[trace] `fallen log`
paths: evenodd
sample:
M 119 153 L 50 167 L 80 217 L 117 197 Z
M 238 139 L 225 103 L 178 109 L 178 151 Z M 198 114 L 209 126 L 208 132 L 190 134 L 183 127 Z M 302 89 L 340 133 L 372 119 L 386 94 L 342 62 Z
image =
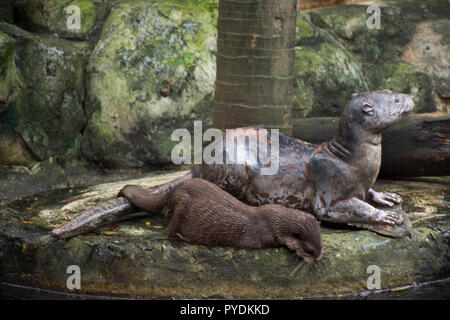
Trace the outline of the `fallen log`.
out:
M 382 146 L 382 162 L 380 172 L 380 177 L 435 176 L 450 175 L 450 114 L 444 113 L 430 113 L 428 114 L 413 114 L 383 131 Z M 314 118 L 294 119 L 293 124 L 293 136 L 312 143 L 321 143 L 335 136 L 337 129 L 339 118 L 324 117 L 322 118 Z

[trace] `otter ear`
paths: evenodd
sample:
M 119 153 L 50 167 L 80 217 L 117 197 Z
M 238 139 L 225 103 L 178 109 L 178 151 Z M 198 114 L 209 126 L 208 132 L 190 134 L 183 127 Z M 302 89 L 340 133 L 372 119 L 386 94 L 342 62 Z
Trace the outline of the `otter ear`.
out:
M 362 108 L 362 111 L 366 114 L 371 115 L 375 114 L 374 113 L 373 107 L 368 104 L 364 104 Z

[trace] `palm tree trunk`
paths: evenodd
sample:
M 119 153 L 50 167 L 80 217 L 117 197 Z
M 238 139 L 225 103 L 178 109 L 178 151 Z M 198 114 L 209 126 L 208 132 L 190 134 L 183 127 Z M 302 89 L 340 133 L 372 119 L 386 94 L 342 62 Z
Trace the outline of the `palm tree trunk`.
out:
M 222 129 L 254 125 L 269 128 L 278 128 L 286 134 L 292 134 L 291 113 L 291 105 L 293 93 L 292 82 L 294 76 L 296 11 L 297 0 L 219 0 L 217 69 L 213 121 L 215 127 Z

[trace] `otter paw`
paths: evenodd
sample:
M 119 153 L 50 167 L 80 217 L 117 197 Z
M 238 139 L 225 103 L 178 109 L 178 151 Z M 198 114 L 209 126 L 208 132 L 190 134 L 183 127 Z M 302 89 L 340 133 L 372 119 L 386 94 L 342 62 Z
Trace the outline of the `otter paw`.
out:
M 130 187 L 133 187 L 133 185 L 126 185 L 118 192 L 117 197 L 124 197 L 128 199 L 129 197 L 129 193 Z
M 377 205 L 387 207 L 392 207 L 396 205 L 399 205 L 402 201 L 401 197 L 398 195 L 394 193 L 386 192 L 377 192 L 373 191 L 370 195 L 371 197 L 371 201 Z
M 376 222 L 384 224 L 395 225 L 400 225 L 404 223 L 403 215 L 399 213 L 390 211 L 377 210 L 376 214 L 373 217 Z

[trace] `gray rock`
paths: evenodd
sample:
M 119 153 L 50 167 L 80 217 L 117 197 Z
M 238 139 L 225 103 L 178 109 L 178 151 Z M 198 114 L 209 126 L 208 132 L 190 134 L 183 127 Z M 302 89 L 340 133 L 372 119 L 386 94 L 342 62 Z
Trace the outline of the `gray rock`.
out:
M 404 49 L 402 53 L 402 59 L 407 62 L 413 65 L 418 69 L 429 74 L 433 81 L 436 93 L 440 99 L 437 100 L 440 111 L 448 111 L 450 95 L 450 43 L 448 39 L 450 38 L 450 21 L 447 19 L 439 19 L 431 21 L 425 21 L 418 24 L 415 32 L 411 41 Z
M 414 107 L 413 112 L 417 113 L 432 112 L 436 110 L 435 100 L 433 98 L 433 83 L 431 77 L 426 73 L 422 72 L 415 67 L 401 60 L 392 60 L 371 68 L 366 73 L 369 79 L 370 86 L 375 90 L 389 89 L 395 92 L 399 92 L 412 94 L 414 98 Z
M 445 51 L 445 41 L 438 41 L 438 39 L 445 39 L 446 30 L 445 25 L 445 19 L 450 11 L 448 0 L 437 0 L 422 2 L 410 2 L 409 1 L 374 1 L 381 9 L 380 29 L 369 29 L 365 23 L 371 15 L 366 12 L 368 4 L 360 5 L 351 5 L 313 10 L 308 12 L 311 22 L 330 33 L 337 40 L 361 62 L 362 70 L 371 90 L 394 83 L 394 87 L 400 88 L 406 93 L 413 93 L 417 99 L 415 112 L 425 112 L 436 111 L 436 104 L 443 110 L 442 104 L 447 102 L 439 101 L 435 94 L 435 89 L 438 93 L 443 91 L 443 80 L 448 72 L 442 68 L 448 58 L 448 50 Z M 412 65 L 406 75 L 402 78 L 400 70 L 401 66 L 396 67 L 398 76 L 397 80 L 392 80 L 392 67 L 383 67 L 384 63 L 391 64 L 400 57 Z M 421 53 L 424 47 L 424 41 L 432 43 L 426 53 Z M 430 62 L 428 68 L 423 66 L 425 58 Z M 435 57 L 439 52 L 443 53 L 439 58 Z M 430 82 L 428 78 L 433 79 L 434 85 Z M 407 79 L 413 74 L 414 79 Z M 414 92 L 415 88 L 422 92 Z M 387 71 L 384 76 L 382 70 Z M 376 78 L 372 78 L 374 74 Z
M 3 0 L 0 4 L 0 21 L 2 20 L 7 22 L 12 23 L 13 17 L 13 4 L 14 0 Z
M 13 101 L 18 92 L 20 87 L 14 60 L 14 44 L 13 39 L 3 32 L 0 31 L 0 113 L 8 108 L 9 104 Z
M 38 159 L 43 160 L 55 156 L 62 156 L 71 149 L 76 148 L 79 139 L 80 133 L 85 125 L 85 116 L 83 106 L 85 92 L 84 83 L 84 75 L 85 53 L 87 47 L 85 43 L 76 43 L 51 37 L 34 35 L 9 24 L 0 23 L 0 29 L 15 40 L 15 61 L 22 84 L 22 90 L 8 110 L 9 126 L 21 135 L 27 145 Z
M 108 1 L 98 0 L 35 0 L 27 1 L 20 0 L 14 2 L 14 6 L 18 13 L 18 18 L 15 22 L 27 30 L 48 33 L 64 38 L 71 39 L 78 39 L 87 40 L 93 32 L 101 23 L 108 11 Z M 75 10 L 79 10 L 80 15 L 79 26 L 76 26 L 76 22 L 73 18 L 77 11 L 72 11 L 70 6 L 76 6 Z
M 299 14 L 297 21 L 297 31 L 295 74 L 293 108 L 293 118 L 320 116 L 340 116 L 352 93 L 368 91 L 368 87 L 361 71 L 359 63 L 356 58 L 328 33 L 307 21 L 307 16 Z

